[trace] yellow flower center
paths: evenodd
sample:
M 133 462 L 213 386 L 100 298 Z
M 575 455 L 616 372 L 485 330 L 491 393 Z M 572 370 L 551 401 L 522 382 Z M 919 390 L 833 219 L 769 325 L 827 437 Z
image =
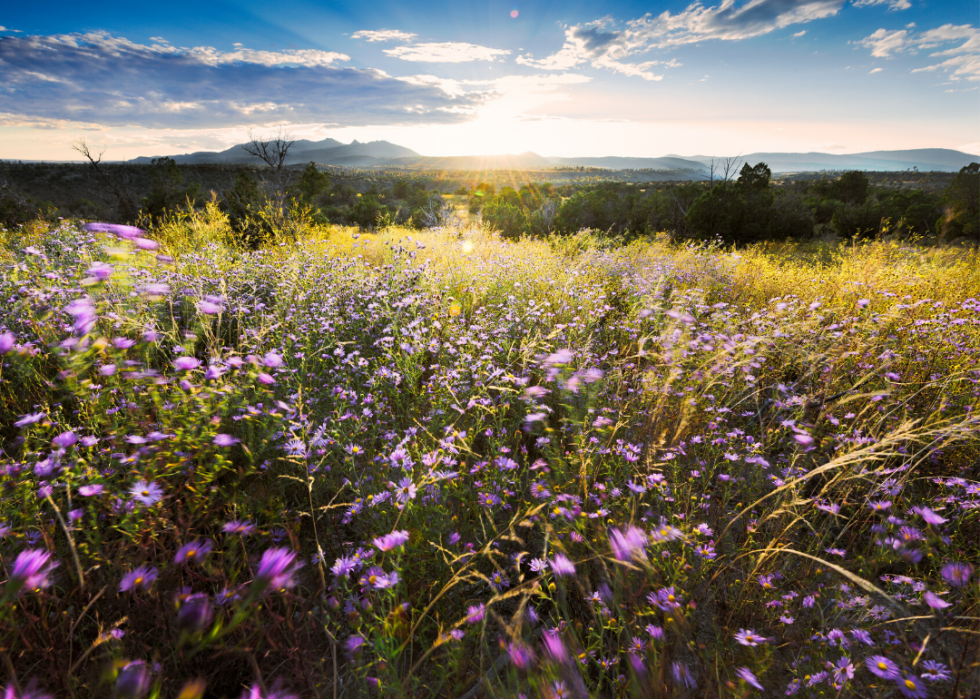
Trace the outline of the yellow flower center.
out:
M 150 494 L 151 493 L 147 490 L 143 490 L 142 493 L 143 496 L 149 496 Z
M 675 596 L 671 594 L 672 595 L 668 595 L 668 601 L 673 602 L 675 601 Z
M 373 585 L 377 582 L 377 576 L 372 574 L 369 578 L 369 583 Z
M 887 665 L 883 662 L 879 661 L 877 665 L 880 670 L 887 670 Z
M 141 575 L 140 577 L 137 577 L 134 581 L 134 585 L 141 585 L 144 579 Z
M 916 687 L 915 683 L 910 679 L 906 679 L 905 682 L 906 687 L 911 690 L 914 690 Z

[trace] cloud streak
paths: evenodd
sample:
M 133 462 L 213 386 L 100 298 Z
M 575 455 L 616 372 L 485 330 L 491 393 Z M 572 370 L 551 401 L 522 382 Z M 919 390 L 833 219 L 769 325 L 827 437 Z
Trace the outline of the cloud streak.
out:
M 929 65 L 912 70 L 913 73 L 943 71 L 949 74 L 951 80 L 956 81 L 962 79 L 973 81 L 980 81 L 980 29 L 969 25 L 946 25 L 917 34 L 908 30 L 897 30 L 889 31 L 882 28 L 854 44 L 869 49 L 873 57 L 884 58 L 892 58 L 899 54 L 915 55 L 921 51 L 931 51 L 929 57 L 935 59 L 943 59 Z
M 444 63 L 457 63 L 477 61 L 494 61 L 509 55 L 511 51 L 491 48 L 462 42 L 444 42 L 442 43 L 422 43 L 403 46 L 382 50 L 386 55 L 406 61 L 417 62 Z
M 410 41 L 416 38 L 417 34 L 395 30 L 384 29 L 380 30 L 362 30 L 355 32 L 351 35 L 351 39 L 362 39 L 370 43 L 393 41 Z
M 227 53 L 211 47 L 177 48 L 161 41 L 148 46 L 102 32 L 48 36 L 0 36 L 0 63 L 3 73 L 0 90 L 5 112 L 25 117 L 98 123 L 112 126 L 135 125 L 153 128 L 211 128 L 282 121 L 295 122 L 325 122 L 340 125 L 446 123 L 463 120 L 492 95 L 487 92 L 470 91 L 453 94 L 437 85 L 395 78 L 379 70 L 351 68 L 335 65 L 350 60 L 345 54 L 316 50 L 260 51 L 239 47 Z
M 565 28 L 565 43 L 559 51 L 542 59 L 536 59 L 530 54 L 519 56 L 516 62 L 539 69 L 566 70 L 586 64 L 649 80 L 659 80 L 663 78 L 650 69 L 660 64 L 656 61 L 632 62 L 625 59 L 653 49 L 665 49 L 709 40 L 738 41 L 762 35 L 789 26 L 833 16 L 841 9 L 845 0 L 752 0 L 738 5 L 735 0 L 723 0 L 719 5 L 706 7 L 698 1 L 676 15 L 667 11 L 655 16 L 651 14 L 626 22 L 624 28 L 617 30 L 616 23 L 607 18 Z

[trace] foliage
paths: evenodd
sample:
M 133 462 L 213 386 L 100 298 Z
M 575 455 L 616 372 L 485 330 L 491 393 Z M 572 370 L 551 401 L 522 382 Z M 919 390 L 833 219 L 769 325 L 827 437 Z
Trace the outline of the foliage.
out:
M 884 241 L 721 248 L 638 239 L 616 244 L 599 231 L 511 242 L 485 230 L 416 232 L 392 226 L 377 234 L 314 226 L 283 232 L 257 250 L 231 244 L 231 224 L 214 201 L 149 229 L 69 224 L 3 235 L 0 285 L 0 465 L 0 636 L 11 697 L 37 677 L 56 696 L 202 696 L 273 696 L 279 678 L 298 696 L 520 696 L 743 696 L 759 685 L 771 694 L 958 696 L 976 686 L 974 619 L 980 614 L 980 477 L 979 254 Z

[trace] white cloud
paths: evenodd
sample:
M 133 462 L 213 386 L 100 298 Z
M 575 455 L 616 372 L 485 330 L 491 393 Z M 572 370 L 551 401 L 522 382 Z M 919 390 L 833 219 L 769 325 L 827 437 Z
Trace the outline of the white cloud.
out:
M 889 10 L 893 11 L 909 9 L 912 6 L 910 0 L 854 0 L 853 5 L 856 7 L 860 7 L 876 5 L 889 5 Z
M 424 43 L 402 46 L 384 50 L 385 54 L 402 60 L 416 62 L 447 63 L 456 63 L 476 61 L 493 61 L 510 54 L 510 50 L 502 50 L 461 42 L 444 42 L 442 43 Z
M 842 7 L 844 0 L 751 0 L 738 6 L 735 0 L 723 0 L 718 6 L 706 7 L 697 1 L 676 15 L 666 11 L 656 16 L 649 14 L 626 22 L 623 29 L 616 29 L 613 19 L 606 18 L 565 28 L 565 43 L 558 52 L 538 60 L 528 53 L 515 59 L 520 64 L 546 70 L 567 70 L 586 64 L 652 80 L 663 78 L 648 70 L 658 62 L 631 63 L 624 60 L 643 52 L 711 40 L 737 41 L 765 34 L 778 29 L 835 15 Z
M 893 53 L 906 50 L 910 45 L 909 41 L 910 35 L 907 30 L 896 30 L 890 32 L 880 27 L 876 32 L 859 41 L 855 42 L 856 45 L 871 49 L 871 56 L 885 58 L 891 57 Z
M 462 115 L 490 98 L 489 90 L 446 90 L 444 85 L 395 79 L 379 70 L 339 67 L 334 63 L 349 60 L 345 54 L 315 50 L 261 51 L 239 47 L 227 53 L 211 47 L 178 48 L 158 43 L 147 46 L 101 32 L 52 36 L 0 36 L 0 63 L 3 67 L 0 98 L 6 112 L 25 118 L 90 122 L 108 125 L 137 125 L 149 128 L 217 128 L 260 123 L 329 121 L 338 124 L 445 123 L 462 120 Z
M 397 30 L 381 29 L 383 30 L 361 30 L 356 32 L 351 35 L 351 39 L 363 39 L 370 43 L 392 41 L 410 41 L 416 38 L 417 34 L 404 32 Z
M 871 70 L 869 74 L 874 74 L 883 71 L 883 69 L 879 67 L 872 70 Z
M 791 38 L 799 38 L 805 35 L 806 34 L 806 30 L 802 30 L 802 31 L 793 34 Z
M 940 27 L 922 32 L 917 36 L 907 30 L 888 31 L 881 28 L 871 35 L 855 43 L 860 46 L 871 49 L 871 55 L 880 58 L 891 58 L 897 53 L 906 52 L 913 55 L 921 51 L 931 51 L 953 42 L 958 45 L 928 54 L 931 58 L 950 57 L 945 60 L 934 64 L 914 69 L 912 73 L 942 71 L 949 73 L 952 80 L 980 80 L 980 30 L 970 25 L 959 25 L 947 24 Z

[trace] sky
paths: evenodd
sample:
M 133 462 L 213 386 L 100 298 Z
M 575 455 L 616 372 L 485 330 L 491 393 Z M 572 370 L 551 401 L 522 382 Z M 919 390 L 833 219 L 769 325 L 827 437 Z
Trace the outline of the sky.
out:
M 759 152 L 814 151 L 840 153 L 919 148 L 950 148 L 980 155 L 980 9 L 976 0 L 621 0 L 493 0 L 337 3 L 309 0 L 136 3 L 49 0 L 43 3 L 5 3 L 0 12 L 0 159 L 74 160 L 80 138 L 109 160 L 225 149 L 254 134 L 349 141 L 387 140 L 431 156 L 535 152 L 547 156 L 726 156 Z

